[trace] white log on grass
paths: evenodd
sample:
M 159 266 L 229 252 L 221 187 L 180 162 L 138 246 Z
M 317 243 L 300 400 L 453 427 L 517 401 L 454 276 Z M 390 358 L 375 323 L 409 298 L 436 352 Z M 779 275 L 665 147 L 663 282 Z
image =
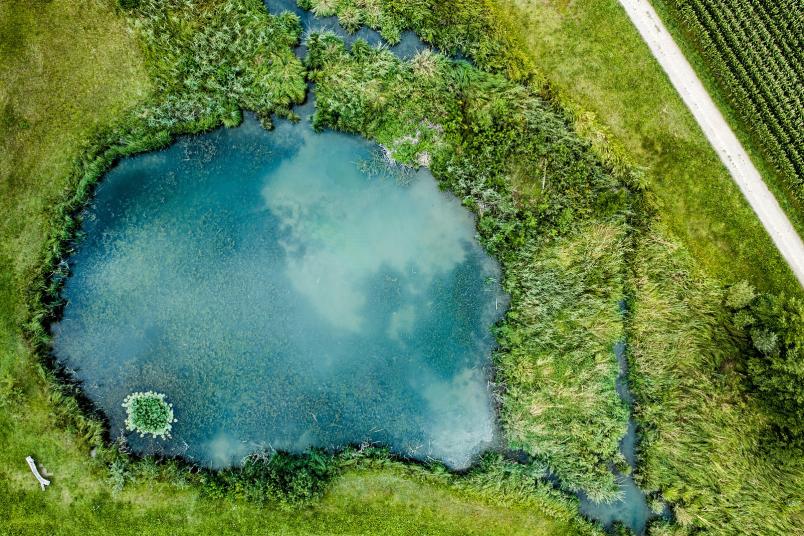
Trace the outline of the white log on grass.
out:
M 40 485 L 42 490 L 45 490 L 45 487 L 49 485 L 50 481 L 44 478 L 39 472 L 37 468 L 34 460 L 31 456 L 27 456 L 26 460 L 31 470 L 38 481 Z

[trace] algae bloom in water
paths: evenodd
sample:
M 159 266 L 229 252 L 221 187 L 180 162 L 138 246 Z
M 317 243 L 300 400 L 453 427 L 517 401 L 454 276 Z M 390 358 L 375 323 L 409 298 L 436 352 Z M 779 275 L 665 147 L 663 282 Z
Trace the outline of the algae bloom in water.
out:
M 147 434 L 157 437 L 165 438 L 169 437 L 173 422 L 175 422 L 172 405 L 165 400 L 165 394 L 150 392 L 135 392 L 128 395 L 122 405 L 127 410 L 127 417 L 125 422 L 127 430 L 138 432 L 141 437 Z

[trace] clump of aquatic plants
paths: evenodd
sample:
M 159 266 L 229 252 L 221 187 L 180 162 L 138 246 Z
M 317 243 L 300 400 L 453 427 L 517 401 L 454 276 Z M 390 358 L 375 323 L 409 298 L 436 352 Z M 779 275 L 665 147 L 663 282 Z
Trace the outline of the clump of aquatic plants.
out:
M 164 394 L 150 391 L 146 392 L 135 392 L 128 395 L 121 404 L 127 410 L 127 417 L 125 423 L 128 430 L 138 432 L 140 436 L 149 435 L 153 437 L 165 438 L 169 437 L 172 426 L 175 421 L 172 404 L 168 403 Z

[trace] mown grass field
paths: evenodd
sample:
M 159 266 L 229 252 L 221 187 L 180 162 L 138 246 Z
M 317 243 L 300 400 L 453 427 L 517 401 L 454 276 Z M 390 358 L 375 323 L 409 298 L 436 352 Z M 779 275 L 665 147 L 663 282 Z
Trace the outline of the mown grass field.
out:
M 4 2 L 0 7 L 0 66 L 0 144 L 0 376 L 0 534 L 160 534 L 193 533 L 406 534 L 577 534 L 578 518 L 563 511 L 545 512 L 536 504 L 503 505 L 456 488 L 422 479 L 401 469 L 351 471 L 337 478 L 322 500 L 304 511 L 280 510 L 244 502 L 217 501 L 200 497 L 196 488 L 182 489 L 142 477 L 115 494 L 107 481 L 109 474 L 93 461 L 75 433 L 56 416 L 18 328 L 24 318 L 23 291 L 48 230 L 52 206 L 62 193 L 73 162 L 93 129 L 107 125 L 149 95 L 150 86 L 137 45 L 111 2 L 56 0 L 48 3 Z M 53 476 L 50 489 L 40 491 L 23 458 L 33 454 Z
M 747 203 L 645 44 L 616 0 L 590 0 L 582 2 L 544 0 L 501 0 L 502 4 L 516 10 L 528 50 L 537 66 L 561 94 L 561 100 L 570 101 L 582 109 L 594 112 L 599 122 L 610 130 L 616 139 L 637 164 L 645 167 L 663 219 L 708 274 L 726 282 L 748 279 L 759 289 L 800 292 L 800 287 Z

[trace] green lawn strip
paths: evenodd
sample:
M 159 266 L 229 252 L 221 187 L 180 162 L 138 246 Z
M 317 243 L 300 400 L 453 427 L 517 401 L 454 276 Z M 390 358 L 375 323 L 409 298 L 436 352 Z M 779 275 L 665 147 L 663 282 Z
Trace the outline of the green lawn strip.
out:
M 4 520 L 2 534 L 160 534 L 422 534 L 549 534 L 554 535 L 601 534 L 588 524 L 559 518 L 534 505 L 507 506 L 488 502 L 439 484 L 426 484 L 397 470 L 387 468 L 382 470 L 355 470 L 341 476 L 319 502 L 302 509 L 278 509 L 253 503 L 200 499 L 191 491 L 180 491 L 157 484 L 138 486 L 115 496 L 107 490 L 92 491 L 81 490 L 68 497 L 57 494 L 53 487 L 45 494 L 34 488 L 10 490 L 6 483 L 0 484 L 1 512 Z
M 554 87 L 558 99 L 568 107 L 592 111 L 637 164 L 645 166 L 660 217 L 689 250 L 708 274 L 728 283 L 746 279 L 762 290 L 801 292 L 800 286 L 733 181 L 638 33 L 616 0 L 593 0 L 572 3 L 517 0 L 502 0 L 504 5 L 517 12 L 523 38 L 537 66 Z

